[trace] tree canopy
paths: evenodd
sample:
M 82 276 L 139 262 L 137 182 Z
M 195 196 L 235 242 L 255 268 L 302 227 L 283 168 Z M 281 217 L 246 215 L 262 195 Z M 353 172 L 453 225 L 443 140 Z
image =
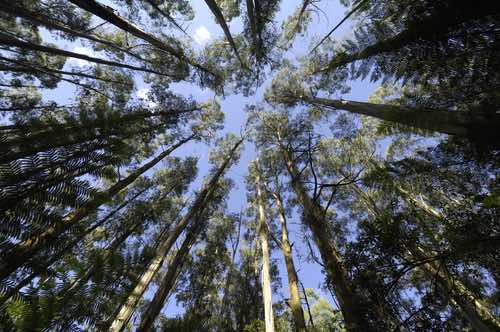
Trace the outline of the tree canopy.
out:
M 418 0 L 307 0 L 285 1 L 255 0 L 21 0 L 0 0 L 0 331 L 232 331 L 237 332 L 500 331 L 500 49 L 500 10 L 494 1 Z

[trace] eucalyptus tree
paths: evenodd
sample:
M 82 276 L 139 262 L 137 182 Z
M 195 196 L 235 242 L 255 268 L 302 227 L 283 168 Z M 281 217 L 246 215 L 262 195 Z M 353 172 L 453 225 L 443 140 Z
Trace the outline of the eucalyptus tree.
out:
M 316 173 L 314 162 L 314 151 L 318 143 L 313 132 L 312 124 L 304 116 L 297 119 L 290 119 L 286 113 L 272 112 L 265 113 L 261 111 L 256 114 L 256 141 L 260 149 L 269 153 L 278 152 L 277 159 L 281 159 L 283 168 L 287 173 L 292 187 L 302 211 L 302 221 L 311 232 L 320 253 L 323 266 L 327 275 L 328 286 L 332 289 L 338 301 L 344 317 L 348 330 L 358 331 L 389 324 L 388 317 L 383 317 L 376 309 L 376 304 L 366 296 L 366 290 L 351 281 L 338 244 L 338 237 L 334 233 L 334 224 L 335 216 L 330 207 L 335 196 L 336 188 L 353 180 L 341 177 L 336 179 L 327 178 L 332 175 L 326 173 L 322 180 Z M 329 195 L 324 191 L 330 191 Z M 308 173 L 304 171 L 309 168 Z
M 340 99 L 332 99 L 317 97 L 317 93 L 321 91 L 323 83 L 310 80 L 311 86 L 305 84 L 300 72 L 296 72 L 293 67 L 286 67 L 274 77 L 272 85 L 266 94 L 266 98 L 269 102 L 283 104 L 289 107 L 301 104 L 319 106 L 328 109 L 336 109 L 373 117 L 398 124 L 424 130 L 471 138 L 494 145 L 498 137 L 498 132 L 497 128 L 500 122 L 500 116 L 495 113 L 482 113 L 465 111 L 461 112 L 444 109 L 424 108 L 417 106 L 400 105 L 396 103 L 378 104 Z
M 207 203 L 214 194 L 219 180 L 227 169 L 234 161 L 239 152 L 239 148 L 244 139 L 239 139 L 234 136 L 229 136 L 225 142 L 221 142 L 220 146 L 220 150 L 215 152 L 213 156 L 213 160 L 215 165 L 209 180 L 203 187 L 191 204 L 189 209 L 183 217 L 179 220 L 171 231 L 164 238 L 156 251 L 155 256 L 136 285 L 120 308 L 109 327 L 111 331 L 123 331 L 136 308 L 138 302 L 143 295 L 153 278 L 161 267 L 167 255 L 174 244 L 181 234 L 187 229 L 198 229 L 197 225 L 204 220 L 197 217 L 203 212 Z M 157 302 L 161 305 L 165 299 L 169 289 L 164 289 L 158 296 Z M 194 233 L 190 237 L 196 237 Z M 159 310 L 154 316 L 158 314 Z
M 498 101 L 498 95 L 495 88 L 490 87 L 498 85 L 499 78 L 497 74 L 499 63 L 497 58 L 499 13 L 490 1 L 468 2 L 444 1 L 435 2 L 429 1 L 369 1 L 360 8 L 359 20 L 355 20 L 353 37 L 332 45 L 324 45 L 310 60 L 310 71 L 326 79 L 346 70 L 350 79 L 364 78 L 370 74 L 373 81 L 381 79 L 395 84 L 420 85 L 420 92 L 411 99 L 414 105 L 448 110 L 463 109 L 479 115 L 496 113 Z

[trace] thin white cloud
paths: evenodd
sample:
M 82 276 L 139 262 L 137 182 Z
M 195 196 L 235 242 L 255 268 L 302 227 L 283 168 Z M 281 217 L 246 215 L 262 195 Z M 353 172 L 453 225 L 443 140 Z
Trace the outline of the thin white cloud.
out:
M 193 37 L 196 42 L 201 45 L 202 45 L 211 39 L 211 34 L 206 27 L 202 25 L 195 30 L 195 33 Z
M 74 48 L 72 52 L 82 54 L 89 56 L 94 57 L 96 56 L 94 52 L 90 49 L 85 47 L 78 46 Z M 69 61 L 73 64 L 74 64 L 81 67 L 89 64 L 89 62 L 85 60 L 72 58 Z

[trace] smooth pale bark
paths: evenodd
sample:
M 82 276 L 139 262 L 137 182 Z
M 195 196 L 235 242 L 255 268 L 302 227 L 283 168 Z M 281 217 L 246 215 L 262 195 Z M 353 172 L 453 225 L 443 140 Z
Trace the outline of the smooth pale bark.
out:
M 182 50 L 171 46 L 139 28 L 137 26 L 116 14 L 112 8 L 103 5 L 93 0 L 69 0 L 70 2 L 110 23 L 123 30 L 129 33 L 172 55 L 181 61 L 189 64 L 194 67 L 199 69 L 212 75 L 217 77 L 219 76 L 207 68 L 186 57 Z
M 141 61 L 148 61 L 129 51 L 114 43 L 90 34 L 85 32 L 75 30 L 62 24 L 56 20 L 54 20 L 50 17 L 43 16 L 28 10 L 25 8 L 18 6 L 10 1 L 0 0 L 3 5 L 2 10 L 11 15 L 23 18 L 32 22 L 35 24 L 44 26 L 49 29 L 59 30 L 68 34 L 96 42 L 102 44 L 129 55 Z
M 322 208 L 315 203 L 308 194 L 306 189 L 301 182 L 300 174 L 293 160 L 292 153 L 285 146 L 281 144 L 280 133 L 278 132 L 278 139 L 280 142 L 280 148 L 283 153 L 287 169 L 291 179 L 291 184 L 304 213 L 304 223 L 308 226 L 312 233 L 316 244 L 319 250 L 327 276 L 327 280 L 337 299 L 345 321 L 346 327 L 348 331 L 370 331 L 372 328 L 368 321 L 368 309 L 362 299 L 354 290 L 348 279 L 348 274 L 339 251 L 335 240 L 329 229 L 327 220 L 325 220 Z
M 274 332 L 274 318 L 272 304 L 272 293 L 270 271 L 270 255 L 268 237 L 269 239 L 268 228 L 265 212 L 265 202 L 262 191 L 262 181 L 259 168 L 258 170 L 258 158 L 255 164 L 257 164 L 256 171 L 256 184 L 257 198 L 259 222 L 258 230 L 258 234 L 260 242 L 262 258 L 262 290 L 264 307 L 265 329 L 266 332 Z
M 273 193 L 278 210 L 281 227 L 281 247 L 283 254 L 287 271 L 289 289 L 290 293 L 290 298 L 288 302 L 291 309 L 294 321 L 295 332 L 306 332 L 306 325 L 299 291 L 298 278 L 293 258 L 292 247 L 289 240 L 289 235 L 287 227 L 286 216 L 281 197 L 279 193 Z
M 0 298 L 0 306 L 1 306 L 14 295 L 20 291 L 24 287 L 31 282 L 34 278 L 38 276 L 56 262 L 66 255 L 89 234 L 96 229 L 101 226 L 116 214 L 139 196 L 149 189 L 149 186 L 136 194 L 130 199 L 124 202 L 110 212 L 103 218 L 80 234 L 76 239 L 65 245 L 63 249 L 56 254 L 51 256 L 50 260 L 45 263 L 41 266 L 37 266 L 35 270 L 28 276 L 21 281 L 17 283 L 18 284 L 7 291 L 3 292 Z
M 447 37 L 450 31 L 464 22 L 484 17 L 482 16 L 497 14 L 499 11 L 492 1 L 487 0 L 481 1 L 474 2 L 456 1 L 456 6 L 460 9 L 458 12 L 447 10 L 446 15 L 440 15 L 426 16 L 418 22 L 414 22 L 406 29 L 392 37 L 379 41 L 375 44 L 369 46 L 358 52 L 350 54 L 342 53 L 332 60 L 326 67 L 319 70 L 318 72 L 327 72 L 355 61 L 367 58 L 389 52 L 398 50 L 411 43 L 422 43 L 426 41 L 433 41 L 440 40 Z
M 227 40 L 228 40 L 236 55 L 242 67 L 246 67 L 245 66 L 241 58 L 236 45 L 232 36 L 230 30 L 228 26 L 221 10 L 217 4 L 216 1 L 212 0 L 205 0 L 206 3 L 212 12 L 220 26 L 222 28 Z
M 57 223 L 48 227 L 43 233 L 22 242 L 11 252 L 5 255 L 2 260 L 2 266 L 0 274 L 0 281 L 6 278 L 18 268 L 25 264 L 41 250 L 55 240 L 63 233 L 71 227 L 95 211 L 102 205 L 108 202 L 118 193 L 124 189 L 143 174 L 153 167 L 179 147 L 196 136 L 192 135 L 175 144 L 144 165 L 133 171 L 127 177 L 116 183 L 107 190 L 96 195 L 94 199 L 90 200 L 79 208 L 68 214 L 61 220 Z
M 120 62 L 112 61 L 99 58 L 93 57 L 83 54 L 73 52 L 49 46 L 42 45 L 24 41 L 20 39 L 11 36 L 0 31 L 0 44 L 7 45 L 7 46 L 16 47 L 27 50 L 44 52 L 45 53 L 79 59 L 94 63 L 101 64 L 109 66 L 122 68 L 149 73 L 165 76 L 170 76 L 163 73 L 143 67 L 139 67 Z
M 142 316 L 137 332 L 146 332 L 151 331 L 155 320 L 163 307 L 171 291 L 175 284 L 177 277 L 180 273 L 191 249 L 195 243 L 198 236 L 202 229 L 204 224 L 200 217 L 204 218 L 200 215 L 202 211 L 198 211 L 197 215 L 193 221 L 193 225 L 187 233 L 182 245 L 176 253 L 172 261 L 169 265 L 166 273 L 162 280 L 160 285 L 153 298 L 150 304 Z
M 483 113 L 475 112 L 462 112 L 443 110 L 413 108 L 404 106 L 380 104 L 343 100 L 338 100 L 322 98 L 316 98 L 305 96 L 298 96 L 298 99 L 310 104 L 329 107 L 363 115 L 374 117 L 383 120 L 409 126 L 420 129 L 457 136 L 484 139 L 490 139 L 494 142 L 500 138 L 500 114 Z
M 472 292 L 459 280 L 450 275 L 438 260 L 434 260 L 420 266 L 430 280 L 435 280 L 440 285 L 449 301 L 456 307 L 475 330 L 482 332 L 487 332 L 500 330 L 500 321 L 482 301 L 476 298 Z M 402 195 L 404 199 L 420 208 L 429 215 L 441 219 L 444 217 L 440 212 L 429 205 L 421 198 L 417 198 L 399 185 L 395 189 Z M 461 246 L 460 252 L 454 254 L 465 254 L 483 250 L 488 251 L 496 250 L 499 246 L 500 242 L 498 238 L 493 237 L 480 243 L 473 243 Z M 373 199 L 355 184 L 351 185 L 359 199 L 363 201 L 372 215 L 376 217 L 382 212 L 376 205 Z M 420 261 L 424 261 L 433 256 L 426 253 L 424 249 L 416 245 L 406 244 L 408 257 L 412 257 Z
M 198 193 L 195 200 L 186 214 L 177 224 L 162 243 L 157 250 L 154 258 L 149 265 L 146 271 L 130 294 L 125 302 L 121 307 L 110 326 L 110 331 L 114 332 L 123 331 L 136 308 L 139 301 L 148 287 L 151 281 L 161 267 L 168 253 L 173 245 L 188 225 L 191 220 L 203 209 L 206 202 L 213 194 L 216 188 L 217 183 L 226 170 L 243 140 L 239 140 L 234 146 L 223 163 L 200 193 Z

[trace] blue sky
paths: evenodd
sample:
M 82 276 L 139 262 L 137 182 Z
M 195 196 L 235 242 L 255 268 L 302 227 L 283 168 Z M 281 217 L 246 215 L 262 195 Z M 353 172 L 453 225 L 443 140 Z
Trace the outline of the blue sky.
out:
M 305 36 L 296 39 L 293 47 L 288 54 L 291 58 L 306 55 L 309 46 L 313 38 L 317 39 L 323 36 L 342 19 L 346 12 L 346 8 L 340 5 L 337 0 L 321 1 L 318 5 L 321 10 L 313 15 L 313 20 Z M 196 12 L 194 20 L 185 25 L 188 33 L 192 38 L 191 44 L 199 52 L 204 45 L 212 40 L 223 36 L 222 31 L 215 21 L 204 1 L 196 0 L 190 2 Z M 225 115 L 225 127 L 221 135 L 229 132 L 239 133 L 246 120 L 245 105 L 261 102 L 266 83 L 252 97 L 246 97 L 239 95 L 229 95 L 223 99 L 217 98 Z M 232 167 L 227 175 L 235 181 L 236 185 L 229 197 L 228 205 L 231 212 L 238 212 L 246 206 L 246 194 L 244 180 L 249 162 L 257 156 L 251 144 L 247 143 L 238 164 Z M 205 144 L 198 143 L 185 145 L 174 154 L 180 156 L 199 156 L 199 174 L 192 188 L 197 189 L 209 169 L 208 158 L 209 149 Z M 305 287 L 317 288 L 325 280 L 318 265 L 305 262 L 303 258 L 299 259 L 296 254 L 295 258 L 299 276 Z M 201 102 L 216 98 L 213 92 L 209 90 L 203 90 L 190 84 L 182 83 L 171 84 L 171 90 L 187 96 L 191 95 L 196 101 Z M 351 93 L 345 96 L 346 99 L 365 101 L 377 86 L 373 82 L 353 82 Z M 71 103 L 71 98 L 74 88 L 67 83 L 62 83 L 59 88 L 48 92 L 44 95 L 44 99 L 58 101 L 62 103 Z M 291 237 L 295 243 L 294 250 L 302 252 L 302 257 L 306 256 L 307 249 L 302 242 L 299 227 L 300 221 L 295 214 L 289 222 Z M 281 8 L 276 18 L 279 26 L 301 4 L 302 0 L 282 0 Z M 275 300 L 280 300 L 281 296 L 288 297 L 286 270 L 283 265 L 281 253 L 277 250 L 272 256 L 279 263 L 283 288 L 280 294 L 276 294 Z M 95 55 L 91 50 L 77 43 L 62 42 L 58 40 L 59 47 L 80 53 Z M 169 305 L 164 308 L 164 313 L 171 317 L 183 311 L 175 304 L 175 297 L 171 296 Z M 349 33 L 350 22 L 346 22 L 332 37 L 338 40 Z M 148 86 L 139 83 L 136 93 L 138 97 L 146 98 Z M 230 27 L 233 34 L 241 31 L 241 22 L 238 18 L 231 22 Z M 70 60 L 71 65 L 85 65 L 81 60 Z M 321 293 L 331 301 L 332 300 L 328 293 Z M 44 34 L 45 41 L 50 41 L 48 34 Z M 173 32 L 179 37 L 185 38 L 181 33 Z M 150 289 L 146 296 L 153 295 Z M 107 0 L 102 2 L 108 4 Z
M 294 46 L 289 53 L 291 57 L 306 56 L 309 45 L 314 37 L 323 36 L 342 19 L 347 9 L 340 5 L 337 0 L 321 1 L 319 5 L 324 13 L 313 14 L 313 20 L 306 35 L 295 40 Z M 299 276 L 305 287 L 318 288 L 324 281 L 324 276 L 321 272 L 321 268 L 317 264 L 306 262 L 305 257 L 308 249 L 302 241 L 300 226 L 300 220 L 295 212 L 292 218 L 288 220 L 291 239 L 295 242 L 295 259 Z M 261 102 L 266 83 L 253 96 L 231 95 L 223 99 L 218 99 L 226 118 L 224 132 L 239 133 L 246 120 L 244 109 L 246 104 Z M 256 152 L 251 143 L 247 143 L 238 164 L 232 167 L 227 175 L 235 181 L 236 186 L 230 194 L 228 203 L 230 211 L 237 212 L 246 207 L 246 193 L 244 180 L 249 162 L 256 158 Z M 195 18 L 191 23 L 187 30 L 190 35 L 195 37 L 200 43 L 193 43 L 194 47 L 200 49 L 204 43 L 214 38 L 222 37 L 223 33 L 203 1 L 191 1 L 196 13 Z M 198 187 L 201 179 L 208 169 L 207 157 L 209 149 L 199 144 L 191 144 L 179 150 L 178 156 L 195 155 L 200 157 L 199 166 L 200 170 L 197 181 L 193 185 L 194 189 Z M 378 85 L 367 81 L 353 83 L 351 92 L 343 98 L 354 100 L 365 101 Z M 201 101 L 210 99 L 215 97 L 212 91 L 207 90 L 203 91 L 187 84 L 173 84 L 173 91 L 185 94 L 192 94 L 196 100 Z M 281 300 L 281 296 L 288 297 L 286 270 L 281 253 L 277 249 L 273 254 L 273 258 L 278 262 L 280 270 L 280 276 L 283 283 L 283 287 L 280 294 L 273 294 L 273 300 Z M 301 4 L 302 0 L 283 0 L 276 21 L 281 22 L 285 19 Z M 176 305 L 175 298 L 171 296 L 169 304 L 163 311 L 166 315 L 171 316 L 178 314 L 182 309 Z M 341 39 L 350 31 L 348 21 L 334 33 L 333 38 Z M 232 22 L 230 27 L 233 34 L 241 30 L 241 23 L 237 20 Z M 333 304 L 330 294 L 321 291 L 319 292 Z M 301 258 L 297 257 L 298 250 L 302 253 Z M 206 38 L 201 40 L 200 35 Z

